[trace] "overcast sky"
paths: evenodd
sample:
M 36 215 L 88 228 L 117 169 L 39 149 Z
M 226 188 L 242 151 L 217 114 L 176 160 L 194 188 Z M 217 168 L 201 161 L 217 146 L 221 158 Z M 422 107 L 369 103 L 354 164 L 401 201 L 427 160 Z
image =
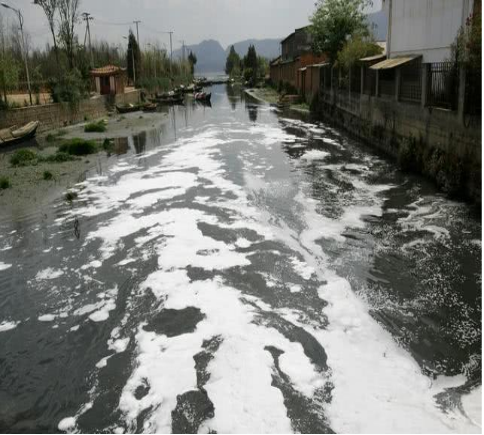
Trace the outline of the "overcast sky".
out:
M 169 44 L 169 36 L 160 32 L 174 30 L 173 42 L 174 48 L 180 46 L 180 40 L 184 40 L 187 45 L 198 43 L 205 39 L 214 39 L 219 41 L 224 48 L 228 45 L 248 38 L 281 38 L 292 32 L 294 28 L 305 26 L 314 9 L 315 0 L 81 0 L 81 12 L 90 12 L 93 16 L 91 31 L 93 39 L 103 39 L 115 43 L 123 43 L 122 35 L 127 35 L 130 26 L 134 29 L 133 20 L 142 20 L 139 29 L 141 43 L 154 42 Z M 1 0 L 21 10 L 25 18 L 25 28 L 30 32 L 33 45 L 42 46 L 50 39 L 45 17 L 40 8 L 32 4 L 33 0 Z M 5 20 L 13 21 L 13 14 L 1 7 L 0 12 Z M 82 43 L 84 36 L 84 29 L 81 25 L 77 30 Z M 375 2 L 376 9 L 381 0 Z

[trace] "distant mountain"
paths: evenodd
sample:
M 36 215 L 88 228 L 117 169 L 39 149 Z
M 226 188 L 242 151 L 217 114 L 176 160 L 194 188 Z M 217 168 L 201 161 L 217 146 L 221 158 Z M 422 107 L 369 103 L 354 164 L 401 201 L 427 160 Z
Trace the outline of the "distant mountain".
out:
M 224 50 L 218 41 L 212 40 L 205 40 L 198 44 L 186 46 L 186 57 L 191 50 L 197 57 L 197 62 L 195 69 L 195 73 L 220 72 L 224 72 L 226 59 L 232 43 Z M 246 56 L 250 44 L 254 45 L 258 55 L 271 59 L 276 58 L 280 52 L 280 39 L 265 39 L 261 40 L 251 39 L 238 42 L 233 44 L 236 51 L 241 57 Z M 182 49 L 178 49 L 173 52 L 174 58 L 181 58 L 183 54 Z
M 385 9 L 377 12 L 369 14 L 367 17 L 370 24 L 373 28 L 373 32 L 374 36 L 377 41 L 386 41 L 387 37 L 388 20 L 387 15 Z
M 186 57 L 191 50 L 196 55 L 197 59 L 197 63 L 195 67 L 195 73 L 219 72 L 224 71 L 225 67 L 226 57 L 225 51 L 218 41 L 212 40 L 205 40 L 198 44 L 194 45 L 186 46 Z M 182 50 L 178 49 L 173 52 L 174 57 L 182 58 Z
M 244 41 L 238 42 L 233 44 L 236 52 L 242 57 L 246 55 L 249 47 L 249 45 L 254 45 L 256 50 L 257 54 L 261 56 L 271 60 L 279 56 L 280 52 L 280 43 L 281 39 L 264 39 L 260 40 L 254 39 L 249 39 Z M 231 45 L 229 45 L 226 50 L 226 54 L 228 54 L 230 49 Z

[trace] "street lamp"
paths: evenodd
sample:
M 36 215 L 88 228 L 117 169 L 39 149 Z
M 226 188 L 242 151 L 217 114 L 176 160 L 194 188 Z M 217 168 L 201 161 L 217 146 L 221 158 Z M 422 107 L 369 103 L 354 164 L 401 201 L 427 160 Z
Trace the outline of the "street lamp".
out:
M 22 42 L 22 49 L 25 67 L 27 80 L 28 89 L 30 101 L 30 104 L 33 105 L 31 88 L 30 79 L 26 49 L 25 44 L 25 40 L 23 30 L 23 24 L 24 20 L 20 10 L 14 8 L 5 3 L 6 2 L 1 2 L 0 4 L 5 8 L 9 9 L 15 12 L 18 16 L 20 26 Z

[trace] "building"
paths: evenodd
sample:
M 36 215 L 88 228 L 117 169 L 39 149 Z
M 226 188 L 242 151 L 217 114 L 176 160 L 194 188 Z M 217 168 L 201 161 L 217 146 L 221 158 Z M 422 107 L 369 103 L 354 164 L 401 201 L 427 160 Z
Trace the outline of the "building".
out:
M 297 29 L 281 41 L 281 56 L 271 62 L 270 69 L 270 77 L 272 82 L 278 85 L 283 84 L 292 88 L 298 91 L 305 88 L 306 78 L 306 66 L 316 64 L 322 62 L 326 56 L 316 55 L 312 50 L 312 44 L 313 40 L 310 31 L 309 33 L 310 25 L 302 28 Z
M 471 0 L 382 0 L 382 6 L 388 17 L 388 25 L 387 48 L 388 57 L 392 58 L 411 55 L 416 56 L 420 55 L 423 63 L 443 62 L 450 59 L 451 51 L 451 46 L 454 42 L 460 28 L 465 25 L 467 18 L 473 13 L 474 5 L 481 2 Z
M 126 69 L 112 65 L 108 65 L 103 67 L 91 70 L 91 76 L 94 80 L 96 92 L 102 95 L 107 95 L 124 94 L 127 81 Z

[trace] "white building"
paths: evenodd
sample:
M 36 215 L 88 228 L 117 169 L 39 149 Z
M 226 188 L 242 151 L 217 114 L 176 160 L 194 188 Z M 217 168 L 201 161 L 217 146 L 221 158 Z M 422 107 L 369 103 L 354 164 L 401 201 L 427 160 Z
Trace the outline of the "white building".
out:
M 461 26 L 465 25 L 467 19 L 473 12 L 474 3 L 481 0 L 382 0 L 382 5 L 388 15 L 387 53 L 389 58 L 393 58 L 408 55 L 422 55 L 422 62 L 427 63 L 447 61 L 450 57 L 451 46 L 455 39 Z

